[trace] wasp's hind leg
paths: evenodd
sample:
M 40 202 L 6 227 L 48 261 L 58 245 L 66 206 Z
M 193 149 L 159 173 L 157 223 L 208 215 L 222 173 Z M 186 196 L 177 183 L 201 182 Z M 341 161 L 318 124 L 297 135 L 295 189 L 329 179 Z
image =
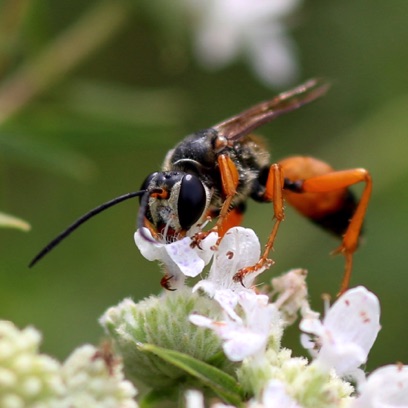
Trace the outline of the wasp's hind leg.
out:
M 360 168 L 336 171 L 326 163 L 311 157 L 298 156 L 285 159 L 280 162 L 285 177 L 284 192 L 286 202 L 317 224 L 342 238 L 342 243 L 335 253 L 342 253 L 345 257 L 345 269 L 340 290 L 340 294 L 347 290 L 351 278 L 353 255 L 357 248 L 372 188 L 372 180 L 368 171 Z M 366 183 L 359 201 L 354 199 L 348 187 L 361 182 Z
M 362 195 L 354 213 L 349 222 L 345 232 L 342 238 L 342 244 L 333 252 L 344 254 L 346 262 L 344 274 L 339 294 L 342 294 L 349 286 L 351 276 L 353 255 L 358 246 L 360 233 L 362 228 L 372 189 L 372 180 L 368 171 L 361 168 L 339 171 L 334 171 L 325 175 L 314 177 L 304 181 L 301 189 L 306 192 L 327 192 L 346 188 L 357 183 L 364 182 L 365 186 Z
M 259 260 L 255 265 L 246 267 L 241 269 L 234 275 L 233 279 L 234 281 L 243 283 L 244 276 L 254 273 L 258 273 L 265 269 L 269 268 L 274 262 L 269 258 L 269 254 L 273 247 L 278 230 L 281 223 L 284 219 L 284 208 L 283 191 L 284 181 L 282 169 L 279 164 L 272 164 L 270 167 L 266 182 L 265 190 L 262 196 L 255 198 L 259 201 L 266 202 L 273 202 L 274 214 L 274 219 L 275 221 L 267 242 L 264 248 L 264 251 Z

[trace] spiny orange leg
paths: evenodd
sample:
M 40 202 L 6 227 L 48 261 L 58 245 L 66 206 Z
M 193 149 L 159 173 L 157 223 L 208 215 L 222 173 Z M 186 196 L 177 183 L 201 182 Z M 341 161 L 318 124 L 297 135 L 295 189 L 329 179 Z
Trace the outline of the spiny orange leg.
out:
M 266 185 L 265 193 L 264 197 L 266 201 L 273 201 L 275 223 L 265 246 L 264 251 L 258 262 L 254 265 L 243 268 L 236 273 L 233 278 L 234 281 L 243 284 L 243 280 L 246 275 L 257 272 L 261 269 L 267 268 L 273 264 L 272 260 L 268 258 L 270 252 L 273 248 L 274 243 L 280 224 L 284 219 L 283 181 L 283 176 L 281 167 L 277 164 L 273 164 L 270 168 Z
M 234 227 L 241 225 L 243 218 L 243 209 L 234 207 L 227 214 L 222 223 L 217 229 L 219 237 L 221 238 L 225 235 L 228 230 Z
M 222 186 L 225 198 L 218 217 L 216 225 L 210 230 L 197 233 L 194 235 L 192 246 L 199 246 L 200 242 L 212 232 L 219 232 L 219 237 L 215 246 L 216 248 L 219 244 L 223 235 L 226 231 L 226 223 L 230 223 L 232 219 L 228 217 L 231 204 L 236 192 L 239 181 L 239 176 L 237 168 L 231 158 L 225 155 L 221 155 L 217 158 L 221 176 Z
M 340 290 L 339 295 L 345 292 L 349 286 L 352 270 L 352 266 L 353 254 L 357 248 L 360 234 L 366 212 L 372 189 L 372 180 L 368 171 L 359 167 L 358 169 L 353 169 L 341 171 L 336 171 L 319 176 L 313 177 L 304 181 L 302 185 L 302 192 L 327 192 L 339 189 L 347 188 L 354 184 L 361 182 L 365 182 L 365 187 L 355 212 L 351 219 L 343 238 L 340 247 L 335 250 L 334 253 L 341 253 L 346 257 L 345 270 Z

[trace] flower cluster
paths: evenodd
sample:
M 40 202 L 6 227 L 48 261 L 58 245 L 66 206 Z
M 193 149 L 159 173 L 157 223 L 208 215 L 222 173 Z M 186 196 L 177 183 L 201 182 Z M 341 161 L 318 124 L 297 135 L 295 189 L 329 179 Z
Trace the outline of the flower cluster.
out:
M 92 407 L 105 408 L 137 408 L 134 398 L 136 391 L 133 385 L 124 378 L 121 364 L 106 347 L 100 350 L 90 345 L 85 345 L 74 351 L 64 364 L 38 352 L 41 337 L 38 331 L 31 327 L 19 330 L 9 321 L 0 321 L 0 408 L 18 408 L 29 407 L 72 408 Z
M 231 279 L 242 268 L 253 264 L 259 259 L 260 247 L 258 239 L 252 230 L 239 227 L 228 230 L 217 249 L 213 247 L 218 237 L 211 233 L 201 248 L 191 248 L 189 237 L 167 245 L 143 241 L 137 232 L 134 239 L 147 259 L 156 259 L 163 263 L 167 275 L 170 270 L 179 290 L 151 297 L 137 304 L 129 300 L 109 309 L 101 319 L 101 323 L 114 341 L 125 362 L 126 371 L 135 379 L 145 382 L 162 395 L 174 396 L 174 385 L 185 391 L 185 404 L 189 407 L 204 407 L 207 394 L 215 396 L 221 401 L 212 406 L 217 408 L 240 406 L 264 408 L 282 407 L 305 408 L 347 407 L 356 408 L 408 406 L 408 366 L 397 365 L 380 368 L 367 377 L 361 368 L 365 362 L 380 329 L 380 306 L 376 296 L 361 286 L 349 290 L 328 307 L 323 318 L 311 309 L 308 300 L 305 271 L 296 269 L 272 280 L 272 291 L 268 296 L 253 284 L 255 276 L 246 276 L 243 285 Z M 295 322 L 300 315 L 301 342 L 312 356 L 311 362 L 302 357 L 293 357 L 291 351 L 282 346 L 282 337 L 285 327 Z M 212 259 L 208 275 L 191 288 L 185 285 L 186 277 L 199 276 Z
M 133 383 L 143 383 L 151 389 L 140 401 L 141 406 L 150 407 L 164 401 L 192 408 L 235 408 L 378 408 L 408 407 L 408 366 L 398 364 L 381 367 L 367 376 L 361 368 L 366 362 L 371 348 L 380 330 L 380 305 L 376 296 L 361 286 L 348 290 L 331 305 L 327 305 L 323 318 L 309 307 L 305 270 L 296 269 L 272 280 L 269 292 L 253 283 L 256 274 L 244 277 L 244 285 L 234 282 L 233 276 L 242 268 L 256 262 L 260 254 L 260 245 L 254 231 L 238 227 L 228 230 L 217 248 L 218 237 L 215 233 L 207 236 L 200 248 L 192 248 L 190 237 L 168 244 L 146 241 L 136 232 L 135 240 L 144 256 L 162 263 L 166 274 L 170 273 L 177 290 L 150 297 L 138 303 L 126 298 L 117 306 L 109 308 L 99 321 L 115 346 L 107 343 L 98 349 L 90 345 L 84 345 L 73 352 L 63 364 L 38 352 L 41 337 L 33 327 L 19 330 L 10 322 L 0 321 L 0 407 L 10 408 L 31 407 L 74 408 L 81 407 L 136 408 L 136 389 Z M 311 354 L 311 360 L 295 355 L 281 344 L 285 328 L 296 321 L 300 316 L 301 343 Z M 187 278 L 197 277 L 212 260 L 208 275 L 192 287 L 186 285 Z
M 59 364 L 50 357 L 38 354 L 38 349 L 41 338 L 39 333 L 33 328 L 29 327 L 19 331 L 11 322 L 5 321 L 0 321 L 0 406 L 5 407 L 21 407 L 41 401 L 45 403 L 44 406 L 50 406 L 55 400 L 57 396 L 61 394 L 63 386 L 59 373 Z

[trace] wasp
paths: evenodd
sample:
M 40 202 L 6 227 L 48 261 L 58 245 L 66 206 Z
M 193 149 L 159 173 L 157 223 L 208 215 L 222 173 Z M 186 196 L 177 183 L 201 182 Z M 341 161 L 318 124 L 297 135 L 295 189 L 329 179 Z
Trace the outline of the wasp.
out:
M 291 205 L 301 214 L 341 239 L 341 245 L 334 251 L 345 255 L 345 269 L 340 294 L 348 288 L 351 276 L 353 255 L 357 248 L 372 188 L 372 180 L 368 171 L 362 168 L 335 171 L 329 164 L 312 157 L 293 156 L 271 164 L 270 155 L 262 139 L 252 134 L 254 130 L 284 114 L 291 112 L 323 96 L 329 88 L 329 84 L 321 79 L 312 79 L 288 91 L 280 94 L 210 128 L 189 135 L 167 153 L 161 171 L 152 173 L 146 178 L 140 190 L 117 197 L 101 205 L 82 216 L 47 245 L 31 262 L 31 267 L 81 225 L 95 215 L 121 202 L 134 197 L 141 198 L 137 224 L 145 240 L 152 240 L 141 227 L 148 227 L 154 238 L 166 242 L 181 239 L 209 219 L 216 218 L 215 224 L 210 230 L 194 232 L 192 245 L 198 245 L 212 231 L 218 231 L 219 241 L 228 229 L 241 223 L 248 198 L 265 203 L 273 203 L 274 223 L 263 252 L 258 262 L 242 269 L 235 274 L 234 280 L 242 283 L 244 276 L 273 264 L 268 255 L 273 247 L 279 227 L 284 218 L 284 203 Z M 356 199 L 348 187 L 358 183 L 365 183 L 360 199 Z M 168 289 L 171 276 L 165 276 L 160 283 Z

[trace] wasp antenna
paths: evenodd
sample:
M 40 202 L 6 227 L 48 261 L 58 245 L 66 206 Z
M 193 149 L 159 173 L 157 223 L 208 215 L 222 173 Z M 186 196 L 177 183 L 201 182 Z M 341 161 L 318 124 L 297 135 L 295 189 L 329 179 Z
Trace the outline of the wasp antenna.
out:
M 115 198 L 93 209 L 87 213 L 82 216 L 66 229 L 55 238 L 38 253 L 29 264 L 30 269 L 34 265 L 54 248 L 62 241 L 66 238 L 80 226 L 91 218 L 109 208 L 119 203 L 132 198 L 145 194 L 146 190 L 140 190 L 142 191 L 128 193 L 121 196 Z

